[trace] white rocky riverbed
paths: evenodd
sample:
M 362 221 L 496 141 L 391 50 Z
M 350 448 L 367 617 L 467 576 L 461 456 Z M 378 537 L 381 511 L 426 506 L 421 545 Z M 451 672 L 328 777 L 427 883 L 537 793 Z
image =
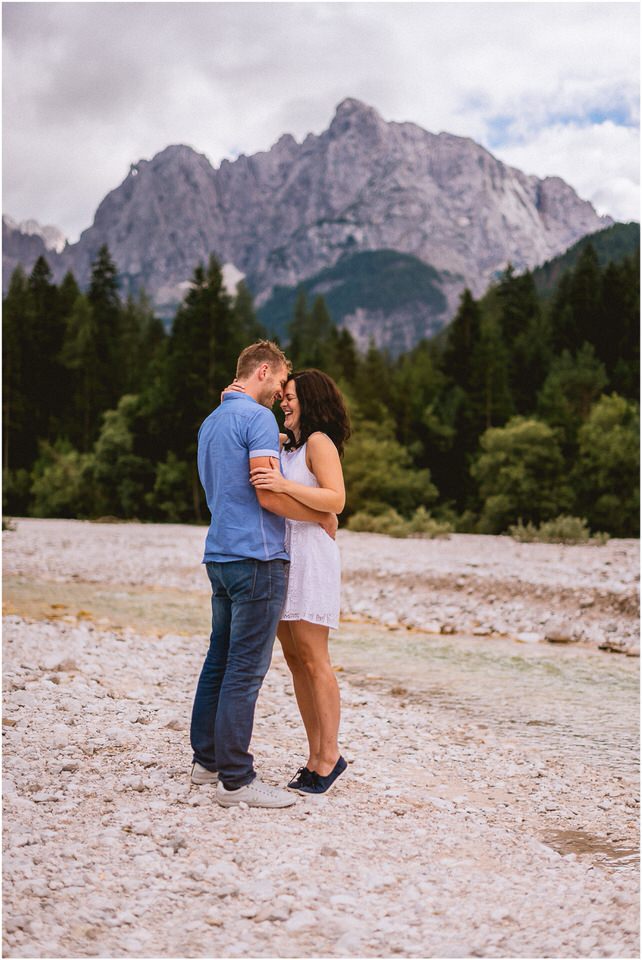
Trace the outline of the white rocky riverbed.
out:
M 397 541 L 373 535 L 340 532 L 346 617 L 334 644 L 343 700 L 342 745 L 350 768 L 332 793 L 279 812 L 218 808 L 211 787 L 190 787 L 188 728 L 192 694 L 208 638 L 193 626 L 193 609 L 207 614 L 208 594 L 200 559 L 204 529 L 174 526 L 19 520 L 4 536 L 4 955 L 14 957 L 393 957 L 633 957 L 639 955 L 638 902 L 637 659 L 598 649 L 600 645 L 634 654 L 638 543 L 616 540 L 601 548 L 516 544 L 505 538 L 457 536 L 445 541 Z M 278 651 L 260 697 L 253 746 L 259 772 L 267 782 L 283 783 L 303 759 L 301 729 L 284 662 Z M 571 643 L 546 642 L 555 631 Z

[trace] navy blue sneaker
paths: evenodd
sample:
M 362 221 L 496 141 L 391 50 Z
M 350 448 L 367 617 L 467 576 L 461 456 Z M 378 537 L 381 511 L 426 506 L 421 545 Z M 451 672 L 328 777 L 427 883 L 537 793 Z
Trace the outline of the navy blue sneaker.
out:
M 331 787 L 337 779 L 347 768 L 347 763 L 341 755 L 332 771 L 328 775 L 324 776 L 319 775 L 315 770 L 310 773 L 311 781 L 306 785 L 298 788 L 300 794 L 306 794 L 318 795 L 326 793 Z
M 286 786 L 290 789 L 299 790 L 303 787 L 308 786 L 312 781 L 312 772 L 305 766 L 298 770 L 294 777 Z

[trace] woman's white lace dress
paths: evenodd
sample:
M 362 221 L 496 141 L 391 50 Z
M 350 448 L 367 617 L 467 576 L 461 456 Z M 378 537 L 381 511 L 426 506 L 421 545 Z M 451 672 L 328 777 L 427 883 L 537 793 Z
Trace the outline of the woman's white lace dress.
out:
M 287 519 L 285 545 L 290 557 L 289 577 L 284 609 L 280 619 L 286 620 L 302 620 L 335 628 L 339 626 L 341 569 L 338 545 L 318 524 Z M 294 482 L 312 487 L 320 486 L 314 475 L 308 468 L 306 462 L 306 444 L 295 450 L 281 452 L 281 463 L 283 475 Z

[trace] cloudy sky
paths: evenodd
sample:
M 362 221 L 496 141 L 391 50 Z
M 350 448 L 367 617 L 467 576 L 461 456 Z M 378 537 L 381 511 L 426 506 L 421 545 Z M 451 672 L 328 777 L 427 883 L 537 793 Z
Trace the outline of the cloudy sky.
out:
M 435 133 L 443 131 L 474 138 L 500 158 L 530 174 L 561 176 L 600 211 L 621 220 L 639 219 L 639 8 L 637 3 L 485 3 L 294 2 L 290 3 L 3 3 L 3 211 L 21 220 L 31 217 L 61 227 L 72 242 L 90 224 L 99 201 L 125 178 L 131 162 L 150 158 L 170 143 L 188 143 L 216 165 L 223 159 L 267 149 L 286 131 L 298 138 L 327 129 L 337 103 L 351 95 L 375 107 L 386 120 L 412 121 Z

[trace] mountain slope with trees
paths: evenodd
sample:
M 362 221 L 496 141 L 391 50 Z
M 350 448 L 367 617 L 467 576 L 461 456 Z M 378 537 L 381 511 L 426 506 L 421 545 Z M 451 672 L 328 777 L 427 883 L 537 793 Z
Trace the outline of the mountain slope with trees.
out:
M 307 279 L 296 287 L 275 287 L 270 298 L 258 311 L 259 320 L 269 332 L 287 341 L 289 325 L 298 295 L 303 290 L 311 300 L 318 295 L 323 297 L 335 323 L 350 332 L 361 350 L 367 348 L 371 339 L 380 347 L 395 355 L 411 348 L 422 339 L 433 335 L 445 326 L 450 318 L 449 302 L 454 288 L 460 288 L 463 278 L 435 270 L 414 256 L 390 250 L 364 252 L 347 256 L 335 265 Z
M 634 255 L 640 247 L 640 224 L 636 222 L 616 223 L 609 227 L 584 237 L 562 254 L 532 270 L 536 289 L 540 295 L 547 297 L 551 295 L 563 274 L 576 265 L 577 261 L 585 247 L 590 244 L 593 248 L 600 266 L 605 266 L 610 262 L 617 263 L 629 256 Z

